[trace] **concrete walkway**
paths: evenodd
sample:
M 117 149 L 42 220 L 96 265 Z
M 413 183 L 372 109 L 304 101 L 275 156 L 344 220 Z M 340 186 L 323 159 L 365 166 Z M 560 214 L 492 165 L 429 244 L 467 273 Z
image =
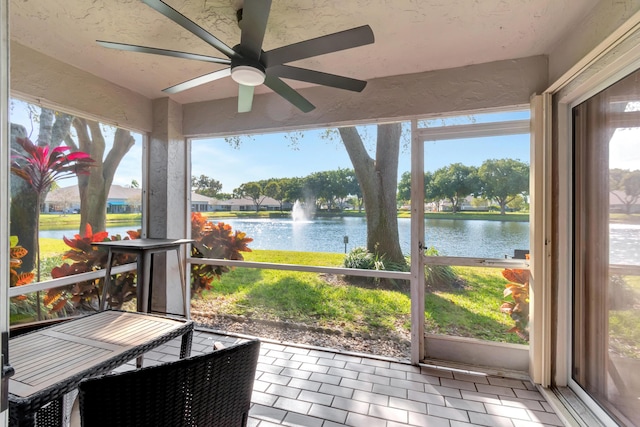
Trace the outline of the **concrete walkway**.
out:
M 488 375 L 480 372 L 427 365 L 415 366 L 394 360 L 365 355 L 348 354 L 312 347 L 289 345 L 262 341 L 248 426 L 255 427 L 292 426 L 317 427 L 357 426 L 370 427 L 431 426 L 441 427 L 484 426 L 527 427 L 536 426 L 563 426 L 562 422 L 531 381 L 525 378 L 508 378 Z M 214 341 L 228 346 L 240 342 L 242 338 L 222 335 L 199 329 L 194 334 L 192 355 L 212 351 Z M 177 339 L 145 355 L 145 366 L 178 359 L 180 343 Z M 132 363 L 121 369 L 133 369 Z

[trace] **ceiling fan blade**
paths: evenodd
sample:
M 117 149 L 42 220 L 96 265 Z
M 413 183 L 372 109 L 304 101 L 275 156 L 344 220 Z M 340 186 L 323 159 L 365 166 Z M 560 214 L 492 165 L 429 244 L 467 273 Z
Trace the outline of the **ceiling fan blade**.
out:
M 268 72 L 273 74 L 279 77 L 301 81 L 333 87 L 357 92 L 361 92 L 368 83 L 364 81 L 342 76 L 301 68 L 283 65 L 268 68 Z
M 220 58 L 178 51 L 135 45 L 98 40 L 95 42 L 104 47 L 119 50 L 161 55 L 179 58 L 229 65 L 231 61 L 227 58 Z
M 241 113 L 246 112 L 250 112 L 252 108 L 252 104 L 254 92 L 254 86 L 250 86 L 239 84 L 238 108 L 238 112 Z
M 266 52 L 262 55 L 262 59 L 266 66 L 269 67 L 324 54 L 352 48 L 373 43 L 374 37 L 372 29 L 367 25 L 323 36 L 278 48 Z
M 221 78 L 226 77 L 231 75 L 231 68 L 226 68 L 221 70 L 220 70 L 200 76 L 201 77 L 194 78 L 162 90 L 164 92 L 172 94 L 196 87 L 197 86 L 214 81 Z
M 141 0 L 146 4 L 200 38 L 230 58 L 238 56 L 236 52 L 231 48 L 218 39 L 210 33 L 168 5 L 160 0 Z
M 261 54 L 263 41 L 265 33 L 271 5 L 271 0 L 245 0 L 242 12 L 242 19 L 240 23 L 241 29 L 241 48 L 242 54 L 252 59 L 258 60 Z
M 273 75 L 267 75 L 264 84 L 284 98 L 303 112 L 308 113 L 316 107 L 303 97 L 296 91 L 285 83 L 279 78 Z

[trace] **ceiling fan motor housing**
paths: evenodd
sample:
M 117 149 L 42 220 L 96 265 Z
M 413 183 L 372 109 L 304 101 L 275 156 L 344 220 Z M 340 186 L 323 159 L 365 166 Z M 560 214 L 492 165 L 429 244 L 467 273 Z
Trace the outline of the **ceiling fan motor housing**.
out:
M 231 76 L 233 80 L 240 84 L 248 86 L 257 86 L 263 84 L 266 76 L 266 69 L 259 61 L 248 59 L 241 54 L 231 58 Z M 240 45 L 233 48 L 237 53 L 240 48 Z

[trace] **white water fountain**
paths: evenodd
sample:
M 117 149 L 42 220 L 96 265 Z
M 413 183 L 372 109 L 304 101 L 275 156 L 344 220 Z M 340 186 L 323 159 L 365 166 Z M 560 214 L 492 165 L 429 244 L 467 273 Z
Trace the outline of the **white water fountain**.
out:
M 297 199 L 292 208 L 291 214 L 292 220 L 296 222 L 309 221 L 312 217 L 311 213 L 305 204 L 302 203 Z

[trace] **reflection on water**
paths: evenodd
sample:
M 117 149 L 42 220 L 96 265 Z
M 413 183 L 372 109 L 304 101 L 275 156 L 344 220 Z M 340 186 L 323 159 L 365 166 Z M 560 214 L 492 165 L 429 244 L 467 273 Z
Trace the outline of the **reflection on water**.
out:
M 609 250 L 610 256 L 610 263 L 613 264 L 640 265 L 640 224 L 624 224 L 616 223 L 610 225 L 610 246 Z
M 345 251 L 344 236 L 348 236 L 347 251 L 359 246 L 366 246 L 366 220 L 362 218 L 347 217 L 320 218 L 312 221 L 294 221 L 287 219 L 232 219 L 224 220 L 235 229 L 243 231 L 255 240 L 249 245 L 253 249 L 271 249 L 301 251 L 332 252 L 337 253 Z M 426 227 L 425 245 L 435 247 L 441 255 L 470 257 L 503 258 L 507 255 L 512 257 L 514 249 L 529 249 L 529 223 L 490 221 L 437 220 L 426 219 L 425 223 Z M 398 219 L 400 242 L 403 253 L 410 254 L 411 233 L 410 218 Z

